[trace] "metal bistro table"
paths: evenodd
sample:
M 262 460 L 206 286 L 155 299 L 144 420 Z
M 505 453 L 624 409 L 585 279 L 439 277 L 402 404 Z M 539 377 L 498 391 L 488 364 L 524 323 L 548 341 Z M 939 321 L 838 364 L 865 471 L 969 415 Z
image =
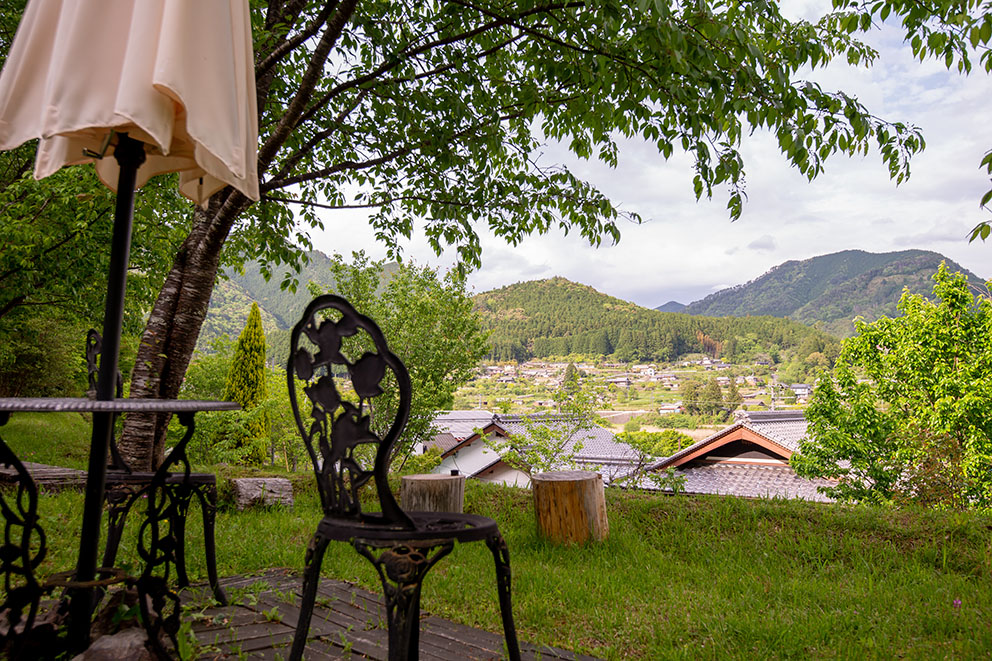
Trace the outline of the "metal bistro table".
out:
M 241 407 L 233 402 L 191 400 L 130 399 L 94 400 L 85 398 L 0 398 L 0 428 L 7 423 L 13 412 L 87 412 L 105 416 L 123 413 L 175 413 L 186 431 L 147 485 L 147 514 L 139 530 L 138 553 L 144 566 L 139 577 L 128 577 L 122 571 L 108 567 L 100 568 L 97 580 L 76 581 L 74 572 L 58 574 L 41 583 L 35 573 L 46 554 L 46 536 L 38 516 L 38 491 L 35 482 L 20 460 L 0 437 L 0 465 L 11 467 L 17 474 L 15 495 L 0 491 L 0 506 L 4 519 L 4 535 L 0 549 L 0 564 L 5 600 L 0 606 L 0 640 L 13 652 L 21 645 L 35 645 L 41 633 L 32 635 L 42 597 L 54 588 L 64 587 L 79 594 L 88 592 L 95 601 L 98 590 L 111 583 L 131 581 L 138 587 L 143 622 L 153 645 L 164 656 L 159 640 L 163 632 L 174 638 L 180 612 L 178 599 L 168 586 L 170 565 L 176 565 L 182 540 L 177 538 L 186 513 L 184 505 L 167 486 L 182 485 L 191 474 L 186 447 L 194 432 L 194 415 L 199 411 L 235 411 Z

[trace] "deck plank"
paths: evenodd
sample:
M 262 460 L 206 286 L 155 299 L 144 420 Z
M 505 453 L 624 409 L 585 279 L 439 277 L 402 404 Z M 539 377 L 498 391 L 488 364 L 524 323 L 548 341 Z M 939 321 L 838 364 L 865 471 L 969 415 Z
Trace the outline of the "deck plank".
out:
M 205 604 L 192 627 L 195 636 L 205 647 L 204 659 L 246 658 L 270 661 L 288 658 L 300 607 L 301 577 L 287 570 L 271 570 L 256 576 L 238 576 L 221 579 L 221 583 L 230 595 L 235 590 L 246 589 L 235 604 L 227 606 L 207 606 L 210 594 L 200 585 L 182 592 L 184 604 Z M 381 596 L 344 582 L 323 578 L 318 588 L 318 598 L 314 608 L 305 656 L 309 660 L 349 659 L 386 660 L 388 656 L 388 635 L 384 605 Z M 488 632 L 424 614 L 421 621 L 420 657 L 426 661 L 449 661 L 467 659 L 504 659 L 504 639 L 502 633 Z M 555 648 L 521 643 L 523 659 L 596 661 L 594 658 Z

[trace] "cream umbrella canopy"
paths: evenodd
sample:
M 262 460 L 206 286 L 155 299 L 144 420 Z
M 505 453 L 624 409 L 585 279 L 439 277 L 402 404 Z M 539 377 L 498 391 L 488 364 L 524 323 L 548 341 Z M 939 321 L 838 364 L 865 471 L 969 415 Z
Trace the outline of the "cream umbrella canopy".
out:
M 256 169 L 257 123 L 250 26 L 247 0 L 172 1 L 157 0 L 31 0 L 25 13 L 0 78 L 0 149 L 11 149 L 33 138 L 40 138 L 34 174 L 40 180 L 66 165 L 93 162 L 102 181 L 116 191 L 119 169 L 113 159 L 98 159 L 111 129 L 145 143 L 146 160 L 137 170 L 137 186 L 159 173 L 179 172 L 181 193 L 200 204 L 226 185 L 234 186 L 251 199 L 259 199 Z
M 114 400 L 133 212 L 134 189 L 158 173 L 178 172 L 181 193 L 202 205 L 216 192 L 230 185 L 251 199 L 258 200 L 256 102 L 248 0 L 30 0 L 0 76 L 0 149 L 12 149 L 31 139 L 39 139 L 34 175 L 42 179 L 64 166 L 92 162 L 101 180 L 117 193 L 103 332 L 103 348 L 96 399 Z M 112 431 L 112 413 L 94 415 L 76 582 L 87 582 L 95 578 L 109 438 Z M 73 596 L 70 615 L 73 638 L 87 641 L 93 590 L 81 590 Z M 103 158 L 111 146 L 115 158 Z

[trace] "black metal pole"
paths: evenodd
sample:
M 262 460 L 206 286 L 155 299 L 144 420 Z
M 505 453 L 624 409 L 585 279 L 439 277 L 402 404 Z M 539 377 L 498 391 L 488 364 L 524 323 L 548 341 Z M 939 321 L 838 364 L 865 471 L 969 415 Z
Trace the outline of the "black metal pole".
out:
M 145 159 L 144 144 L 121 133 L 114 154 L 120 168 L 116 201 L 102 339 L 103 340 L 96 396 L 97 400 L 113 400 L 115 396 L 127 274 L 133 219 L 134 197 L 137 170 Z M 96 579 L 96 573 L 109 443 L 113 428 L 113 414 L 95 412 L 93 416 L 93 423 L 79 552 L 75 581 L 86 582 Z M 88 647 L 95 589 L 91 587 L 74 588 L 70 597 L 69 632 L 71 645 L 80 651 Z

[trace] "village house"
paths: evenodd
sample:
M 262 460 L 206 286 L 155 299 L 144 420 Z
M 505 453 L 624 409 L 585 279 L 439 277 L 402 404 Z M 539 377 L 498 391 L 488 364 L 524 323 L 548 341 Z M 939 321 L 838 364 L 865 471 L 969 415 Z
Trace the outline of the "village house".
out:
M 789 464 L 790 457 L 799 450 L 799 443 L 807 434 L 807 424 L 803 411 L 778 411 L 756 412 L 740 412 L 735 423 L 669 457 L 648 466 L 645 471 L 666 471 L 670 468 L 685 480 L 684 492 L 690 494 L 713 494 L 749 497 L 769 497 L 792 498 L 825 502 L 830 500 L 816 489 L 821 486 L 832 486 L 833 482 L 826 480 L 810 480 L 797 476 Z M 642 488 L 655 489 L 651 480 L 643 477 L 637 482 Z

